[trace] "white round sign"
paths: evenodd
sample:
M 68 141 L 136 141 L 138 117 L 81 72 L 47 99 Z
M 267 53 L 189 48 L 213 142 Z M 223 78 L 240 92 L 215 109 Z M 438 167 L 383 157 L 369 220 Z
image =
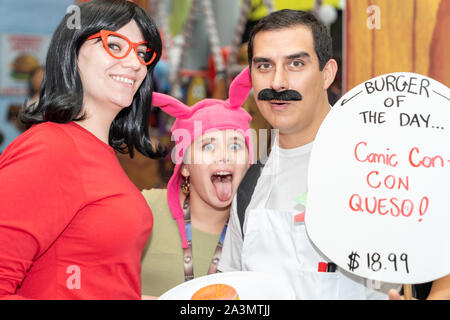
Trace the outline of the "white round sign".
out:
M 309 237 L 321 251 L 341 268 L 362 277 L 388 282 L 409 284 L 427 282 L 449 274 L 450 267 L 450 91 L 448 87 L 430 78 L 417 74 L 404 72 L 387 74 L 369 80 L 353 88 L 334 105 L 319 129 L 313 147 L 309 171 L 308 194 L 305 222 Z

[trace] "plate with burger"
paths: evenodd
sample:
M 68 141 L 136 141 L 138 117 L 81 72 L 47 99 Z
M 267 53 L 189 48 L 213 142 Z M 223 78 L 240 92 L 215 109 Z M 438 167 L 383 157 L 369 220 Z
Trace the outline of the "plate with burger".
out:
M 260 272 L 240 271 L 234 272 L 217 273 L 200 277 L 183 283 L 171 289 L 160 296 L 158 300 L 291 300 L 295 299 L 295 293 L 289 284 L 283 279 L 272 274 Z

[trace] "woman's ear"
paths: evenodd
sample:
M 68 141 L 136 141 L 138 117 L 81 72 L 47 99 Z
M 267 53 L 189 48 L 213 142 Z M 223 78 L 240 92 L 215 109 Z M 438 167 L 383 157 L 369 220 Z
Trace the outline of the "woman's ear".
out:
M 334 59 L 330 59 L 326 64 L 323 69 L 322 72 L 324 83 L 324 85 L 323 89 L 326 90 L 329 88 L 334 81 L 337 71 L 337 63 Z
M 189 177 L 190 175 L 189 169 L 186 165 L 182 165 L 180 172 L 183 177 Z

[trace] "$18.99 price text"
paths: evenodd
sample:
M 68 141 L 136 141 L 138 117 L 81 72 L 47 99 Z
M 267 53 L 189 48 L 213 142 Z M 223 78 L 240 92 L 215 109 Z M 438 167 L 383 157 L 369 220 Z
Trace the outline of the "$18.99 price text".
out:
M 384 257 L 380 254 L 375 252 L 373 253 L 360 254 L 356 251 L 353 251 L 348 255 L 349 261 L 347 264 L 349 271 L 354 272 L 356 269 L 365 267 L 370 270 L 375 272 L 388 269 L 397 272 L 404 272 L 409 273 L 408 256 L 405 252 L 398 255 L 394 253 L 391 253 Z

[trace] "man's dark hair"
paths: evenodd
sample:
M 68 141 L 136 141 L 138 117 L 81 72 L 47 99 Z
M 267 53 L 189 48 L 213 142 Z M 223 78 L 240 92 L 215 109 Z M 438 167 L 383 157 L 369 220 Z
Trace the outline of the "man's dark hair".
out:
M 294 27 L 300 25 L 306 26 L 311 30 L 313 37 L 315 51 L 318 57 L 319 63 L 319 69 L 322 71 L 325 65 L 332 57 L 332 39 L 325 25 L 318 20 L 312 13 L 288 9 L 283 9 L 285 10 L 276 11 L 261 19 L 253 28 L 250 34 L 248 46 L 248 61 L 250 68 L 253 57 L 253 44 L 255 35 L 261 31 L 270 31 Z
M 64 17 L 53 36 L 47 54 L 45 72 L 38 102 L 24 109 L 21 115 L 21 120 L 28 128 L 32 125 L 48 121 L 59 123 L 65 123 L 86 118 L 82 110 L 83 98 L 83 89 L 78 68 L 77 59 L 80 48 L 87 38 L 103 29 L 114 31 L 124 26 L 132 20 L 136 22 L 144 38 L 157 54 L 157 58 L 147 67 L 147 75 L 136 93 L 130 106 L 121 110 L 111 124 L 109 135 L 109 144 L 117 151 L 123 153 L 127 152 L 133 157 L 134 149 L 151 158 L 159 158 L 166 152 L 162 146 L 156 151 L 149 138 L 149 124 L 153 86 L 153 69 L 161 56 L 162 46 L 160 35 L 156 25 L 146 12 L 134 3 L 124 0 L 93 0 L 79 5 L 80 11 L 81 25 L 77 28 L 69 28 L 67 21 L 72 17 L 69 13 Z M 104 94 L 114 95 L 113 91 Z

